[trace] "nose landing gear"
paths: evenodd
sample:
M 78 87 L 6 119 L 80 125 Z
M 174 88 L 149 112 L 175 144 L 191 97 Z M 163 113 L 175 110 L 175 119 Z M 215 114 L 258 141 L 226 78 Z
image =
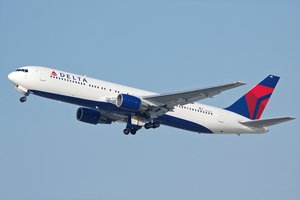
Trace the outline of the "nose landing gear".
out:
M 27 97 L 28 97 L 30 93 L 28 92 L 22 94 L 24 94 L 24 96 L 20 97 L 19 101 L 22 103 L 26 102 L 27 101 Z
M 29 97 L 30 91 L 24 87 L 20 85 L 16 85 L 15 88 L 16 90 L 22 94 L 24 95 L 21 97 L 20 97 L 19 101 L 22 103 L 26 102 L 27 98 L 28 95 Z
M 24 96 L 19 99 L 21 103 L 22 103 L 26 102 L 27 98 L 28 97 Z

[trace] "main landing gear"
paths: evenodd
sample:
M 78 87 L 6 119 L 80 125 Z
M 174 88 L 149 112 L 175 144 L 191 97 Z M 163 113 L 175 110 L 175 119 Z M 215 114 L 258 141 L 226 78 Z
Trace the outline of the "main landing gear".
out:
M 129 135 L 130 132 L 133 135 L 135 135 L 138 130 L 142 128 L 143 127 L 135 125 L 129 124 L 127 124 L 127 126 L 123 131 L 123 132 L 125 135 Z M 154 129 L 160 127 L 160 123 L 156 121 L 152 122 L 149 122 L 144 125 L 145 129 L 149 129 L 152 128 Z
M 133 124 L 132 124 L 131 120 L 131 116 L 129 116 L 128 119 L 126 127 L 123 131 L 124 134 L 127 135 L 130 133 L 133 135 L 135 135 L 138 130 L 141 129 L 141 126 Z
M 128 117 L 126 128 L 123 131 L 124 134 L 127 135 L 130 133 L 133 135 L 135 135 L 138 130 L 142 128 L 142 126 L 138 123 L 134 123 L 133 125 L 131 116 Z M 145 129 L 149 129 L 152 128 L 154 129 L 160 127 L 160 125 L 159 121 L 154 121 L 154 120 L 144 124 Z
M 144 125 L 145 129 L 146 129 L 155 128 L 153 129 L 160 127 L 160 123 L 156 121 L 147 123 Z
M 124 129 L 123 132 L 126 136 L 127 135 L 130 133 L 133 135 L 135 135 L 137 131 L 138 130 L 134 128 L 130 128 L 128 127 Z

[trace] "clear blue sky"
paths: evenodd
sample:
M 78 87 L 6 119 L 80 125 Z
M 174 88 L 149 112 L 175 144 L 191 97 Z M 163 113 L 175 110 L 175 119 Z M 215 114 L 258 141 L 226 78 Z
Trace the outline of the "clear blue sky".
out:
M 205 199 L 264 200 L 300 199 L 300 153 L 299 109 L 300 95 L 299 90 L 300 60 L 300 1 L 273 0 L 237 1 L 148 1 L 26 1 L 0 0 L 0 75 L 1 94 L 0 169 L 0 199 L 11 200 L 63 200 L 104 199 L 115 200 L 152 199 L 193 200 Z M 75 118 L 76 106 L 31 96 L 25 104 L 19 103 L 20 94 L 16 92 L 6 75 L 21 65 L 39 65 L 52 67 L 157 92 L 168 92 L 196 88 L 237 81 L 243 81 L 249 84 L 202 102 L 225 108 L 270 73 L 282 77 L 263 117 L 294 115 L 298 120 L 272 127 L 269 133 L 264 135 L 201 135 L 168 127 L 162 127 L 155 130 L 140 130 L 136 136 L 125 136 L 122 132 L 125 124 L 102 125 L 94 126 L 78 122 Z

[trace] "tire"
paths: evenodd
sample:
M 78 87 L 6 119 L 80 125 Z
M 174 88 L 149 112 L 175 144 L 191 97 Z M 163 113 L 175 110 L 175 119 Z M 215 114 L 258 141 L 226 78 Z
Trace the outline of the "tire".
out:
M 23 97 L 22 97 L 19 99 L 21 103 L 22 103 L 26 102 L 27 98 L 25 96 Z
M 136 134 L 136 130 L 134 129 L 133 129 L 130 131 L 132 135 L 135 135 Z
M 153 128 L 157 128 L 160 127 L 160 123 L 158 122 L 154 122 L 153 124 Z
M 123 133 L 126 135 L 128 135 L 130 131 L 130 130 L 126 128 L 126 129 L 123 130 Z
M 149 129 L 153 127 L 153 124 L 151 123 L 146 123 L 144 127 L 146 128 L 144 129 Z

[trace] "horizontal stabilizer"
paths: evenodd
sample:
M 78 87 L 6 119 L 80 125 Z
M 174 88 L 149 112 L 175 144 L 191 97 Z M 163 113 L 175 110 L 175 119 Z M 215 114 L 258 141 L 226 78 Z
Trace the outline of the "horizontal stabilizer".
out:
M 262 119 L 246 121 L 244 122 L 239 122 L 242 124 L 250 127 L 261 128 L 270 126 L 281 123 L 291 120 L 296 119 L 292 117 L 280 117 L 278 118 Z

